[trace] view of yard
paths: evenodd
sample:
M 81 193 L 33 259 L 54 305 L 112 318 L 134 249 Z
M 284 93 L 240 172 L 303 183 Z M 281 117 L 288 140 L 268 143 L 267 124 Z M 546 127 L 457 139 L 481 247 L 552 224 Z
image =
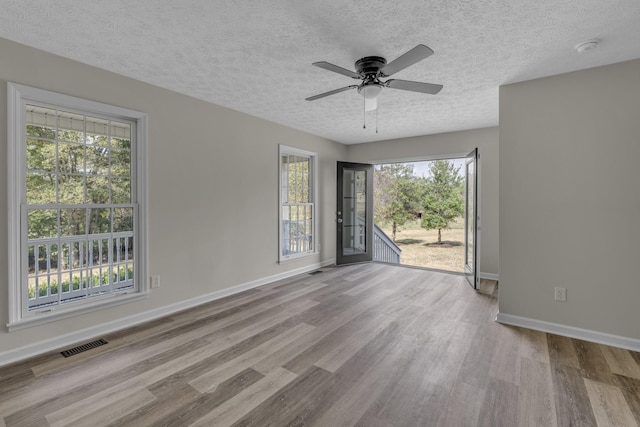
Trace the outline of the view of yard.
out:
M 465 182 L 464 175 L 460 172 L 464 165 L 463 159 L 429 161 L 386 164 L 377 165 L 374 176 L 374 217 L 376 224 L 401 248 L 400 264 L 404 265 L 459 272 L 464 272 L 464 224 L 465 200 L 464 196 Z
M 437 245 L 437 230 L 426 230 L 420 226 L 420 220 L 410 221 L 401 227 L 396 237 L 396 243 L 402 251 L 400 261 L 404 265 L 423 267 L 459 272 L 464 272 L 464 218 L 460 218 L 447 230 L 442 230 L 442 245 Z M 391 226 L 387 224 L 378 224 L 387 235 L 391 236 Z

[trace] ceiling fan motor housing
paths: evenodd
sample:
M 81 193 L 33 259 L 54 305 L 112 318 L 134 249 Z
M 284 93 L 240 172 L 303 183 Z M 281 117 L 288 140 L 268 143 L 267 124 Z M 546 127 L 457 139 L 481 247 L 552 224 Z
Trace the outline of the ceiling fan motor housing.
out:
M 355 68 L 358 74 L 359 74 L 364 78 L 373 79 L 380 76 L 380 69 L 386 65 L 386 59 L 382 57 L 374 56 L 368 56 L 360 59 L 355 62 Z

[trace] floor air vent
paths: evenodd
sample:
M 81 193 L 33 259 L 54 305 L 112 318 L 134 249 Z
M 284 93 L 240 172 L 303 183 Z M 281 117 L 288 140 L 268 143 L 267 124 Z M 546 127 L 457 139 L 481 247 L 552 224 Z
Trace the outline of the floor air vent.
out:
M 69 357 L 83 352 L 100 346 L 104 345 L 108 343 L 105 339 L 100 339 L 66 350 L 60 353 L 65 357 Z
M 315 275 L 323 272 L 320 270 L 315 270 L 317 271 L 313 271 L 308 274 L 311 275 Z

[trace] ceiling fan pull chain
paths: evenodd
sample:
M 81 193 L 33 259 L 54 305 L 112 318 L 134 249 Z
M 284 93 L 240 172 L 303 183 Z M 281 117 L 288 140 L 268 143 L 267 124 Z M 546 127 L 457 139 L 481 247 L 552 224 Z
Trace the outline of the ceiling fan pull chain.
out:
M 363 129 L 366 129 L 366 96 L 363 96 Z M 366 87 L 363 89 L 366 94 Z

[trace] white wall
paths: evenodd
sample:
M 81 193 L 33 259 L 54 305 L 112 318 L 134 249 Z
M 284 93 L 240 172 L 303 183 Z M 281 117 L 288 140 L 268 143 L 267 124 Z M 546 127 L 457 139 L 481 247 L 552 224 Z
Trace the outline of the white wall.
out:
M 145 300 L 10 333 L 0 326 L 0 362 L 2 354 L 48 339 L 64 338 L 81 330 L 151 310 L 157 310 L 177 302 L 330 260 L 335 257 L 335 227 L 334 218 L 336 161 L 346 159 L 346 146 L 137 81 L 0 39 L 0 129 L 6 129 L 6 80 L 146 112 L 149 116 L 149 273 L 161 276 L 161 288 L 153 289 Z M 321 253 L 310 258 L 281 265 L 277 264 L 278 238 L 277 215 L 278 147 L 280 143 L 319 153 L 319 238 Z M 0 271 L 7 272 L 7 176 L 2 172 L 0 181 Z M 0 322 L 7 323 L 7 279 L 5 275 L 0 280 Z M 0 133 L 0 164 L 6 165 L 6 130 Z
M 515 316 L 640 340 L 640 281 L 638 271 L 640 256 L 640 60 L 618 64 L 505 86 L 500 89 L 500 286 L 499 305 L 500 315 Z M 567 287 L 567 303 L 554 302 L 554 287 Z
M 498 151 L 498 128 L 486 128 L 467 131 L 456 132 L 362 144 L 348 146 L 348 160 L 354 162 L 375 163 L 440 158 L 455 155 L 465 155 L 477 147 L 480 154 L 480 193 L 481 227 L 480 254 L 479 271 L 486 277 L 497 278 L 499 270 L 498 237 L 498 170 L 499 166 Z

